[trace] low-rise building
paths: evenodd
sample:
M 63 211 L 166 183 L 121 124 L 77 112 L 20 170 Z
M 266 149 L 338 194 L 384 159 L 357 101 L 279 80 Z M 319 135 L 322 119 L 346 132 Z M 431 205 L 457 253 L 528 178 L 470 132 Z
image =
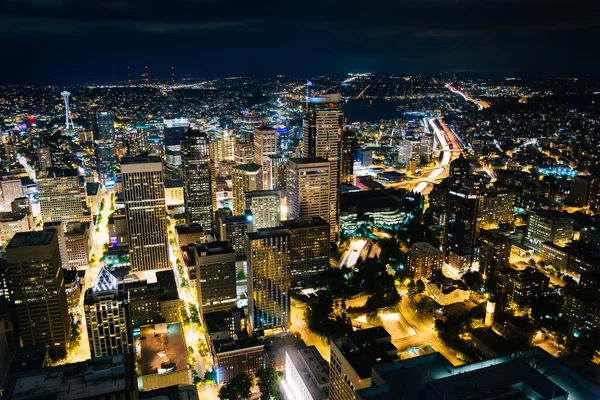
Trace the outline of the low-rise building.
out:
M 548 291 L 549 279 L 546 275 L 533 268 L 527 268 L 524 270 L 518 270 L 510 269 L 508 273 L 508 278 L 506 286 L 506 294 L 509 301 L 522 305 L 528 303 L 529 299 L 545 294 Z
M 90 258 L 90 251 L 92 247 L 92 243 L 91 222 L 72 222 L 67 224 L 65 235 L 67 249 L 69 268 L 74 269 L 82 269 L 88 266 Z
M 560 242 L 564 243 L 571 240 L 573 232 L 573 218 L 568 215 L 554 211 L 534 210 L 529 210 L 529 219 L 527 229 L 526 240 L 538 247 L 542 242 Z
M 176 238 L 177 244 L 177 249 L 190 244 L 195 244 L 199 242 L 203 243 L 205 240 L 205 236 L 203 228 L 200 224 L 192 224 L 188 226 L 183 225 L 179 225 L 175 227 Z
M 141 379 L 142 385 L 141 390 L 146 391 L 154 390 L 175 385 L 187 385 L 192 384 L 191 370 L 188 363 L 187 348 L 181 323 L 163 323 L 151 325 L 145 325 L 140 328 L 140 350 L 138 355 L 141 365 Z
M 132 327 L 136 328 L 150 323 L 161 322 L 173 323 L 179 321 L 181 317 L 180 308 L 180 303 L 173 271 L 169 270 L 165 271 L 156 271 L 157 282 L 153 283 L 149 283 L 145 280 L 131 282 L 126 284 L 127 291 L 129 292 L 129 310 L 131 319 Z
M 566 246 L 560 246 L 550 242 L 545 242 L 540 244 L 540 257 L 546 262 L 560 269 L 565 274 L 578 278 L 583 274 L 587 272 L 600 271 L 600 257 L 596 251 L 590 251 L 588 247 L 574 245 Z
M 340 209 L 340 233 L 344 235 L 353 235 L 360 226 L 366 226 L 390 229 L 395 229 L 399 227 L 405 219 L 406 215 L 404 199 L 394 194 L 379 189 L 379 191 L 357 192 L 344 193 L 340 198 L 341 202 Z
M 15 233 L 20 232 L 24 232 L 33 230 L 33 222 L 30 214 L 18 214 L 10 212 L 2 212 L 0 215 L 0 245 L 4 246 L 11 240 Z
M 437 275 L 426 283 L 426 290 L 430 297 L 438 303 L 439 305 L 444 306 L 469 300 L 471 291 L 463 281 L 451 279 L 441 275 Z

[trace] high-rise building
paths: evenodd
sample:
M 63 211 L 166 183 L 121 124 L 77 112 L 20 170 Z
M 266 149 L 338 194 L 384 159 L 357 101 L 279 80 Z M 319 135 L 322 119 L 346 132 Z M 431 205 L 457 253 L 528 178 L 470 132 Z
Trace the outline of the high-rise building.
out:
M 248 285 L 248 294 L 252 297 L 248 299 L 250 327 L 252 331 L 264 330 L 269 331 L 275 331 L 286 330 L 290 323 L 290 300 L 291 278 L 290 251 L 290 233 L 288 229 L 278 228 L 268 228 L 253 232 L 247 233 Z
M 134 158 L 123 158 L 121 165 L 123 192 L 129 239 L 129 248 L 131 268 L 131 272 L 150 270 L 158 270 L 170 268 L 168 249 L 168 242 L 163 167 L 162 161 L 156 157 L 138 157 Z
M 240 120 L 240 124 L 238 134 L 238 142 L 245 143 L 252 143 L 253 141 L 254 129 L 262 124 L 262 120 L 259 115 L 252 111 L 243 111 Z
M 180 175 L 182 166 L 181 149 L 181 140 L 190 125 L 189 120 L 182 118 L 177 118 L 175 119 L 164 119 L 163 122 L 165 124 L 164 133 L 164 138 L 166 161 L 166 168 L 169 173 L 175 176 Z
M 355 131 L 348 129 L 344 129 L 342 134 L 341 157 L 341 183 L 347 184 L 351 184 L 353 176 L 354 156 L 354 152 L 356 145 L 356 135 Z
M 330 234 L 329 224 L 322 217 L 309 217 L 300 219 L 283 221 L 280 224 L 290 232 L 290 245 L 291 285 L 293 289 L 317 289 L 322 283 L 322 276 L 329 269 L 330 247 L 329 233 Z
M 478 229 L 496 229 L 503 225 L 512 224 L 514 218 L 514 214 L 513 210 L 515 203 L 516 196 L 515 193 L 507 190 L 489 190 L 484 192 L 483 196 L 480 199 L 478 207 L 478 215 L 477 217 Z
M 249 210 L 245 210 L 244 214 L 222 218 L 219 221 L 220 240 L 224 241 L 228 241 L 235 251 L 236 257 L 246 257 L 246 234 L 249 232 L 254 232 L 254 223 L 253 225 L 254 218 L 252 214 Z
M 146 280 L 139 280 L 126 283 L 126 289 L 129 295 L 129 310 L 132 328 L 138 328 L 143 325 L 158 322 L 164 322 L 168 323 L 181 321 L 181 302 L 179 298 L 173 270 L 156 271 L 156 282 L 150 283 Z
M 0 188 L 2 199 L 2 206 L 4 209 L 8 209 L 13 201 L 18 198 L 23 197 L 23 187 L 22 183 L 20 179 L 14 179 L 10 180 L 4 180 L 0 181 Z
M 48 147 L 40 147 L 37 149 L 38 161 L 38 170 L 41 171 L 45 171 L 50 168 L 52 167 L 52 160 L 51 149 Z
M 49 169 L 47 177 L 37 178 L 37 183 L 39 196 L 39 200 L 43 222 L 60 221 L 67 222 L 90 221 L 90 215 L 83 212 L 86 207 L 86 194 L 81 177 L 77 173 L 77 169 L 67 170 Z
M 212 167 L 209 155 L 209 145 L 206 133 L 189 129 L 182 140 L 181 145 L 183 165 L 185 207 L 188 224 L 200 224 L 203 228 L 205 232 L 213 229 L 213 193 L 215 189 L 212 185 Z
M 235 151 L 234 160 L 236 164 L 246 164 L 253 163 L 254 157 L 254 147 L 252 143 L 248 142 L 237 142 L 235 145 Z
M 477 259 L 475 242 L 478 234 L 477 218 L 478 214 L 478 207 L 483 194 L 484 187 L 481 181 L 473 179 L 464 179 L 456 182 L 449 188 L 447 202 L 447 218 L 445 227 L 444 242 L 444 262 L 449 264 L 454 268 L 461 271 L 471 268 L 478 260 Z
M 250 191 L 245 194 L 245 201 L 246 209 L 251 211 L 254 217 L 254 225 L 255 229 L 260 229 L 278 226 L 281 219 L 281 192 L 274 190 L 264 190 L 260 191 Z
M 434 139 L 434 135 L 425 135 L 421 137 L 421 159 L 424 164 L 429 164 L 433 161 Z
M 332 93 L 310 98 L 308 102 L 308 108 L 303 120 L 303 157 L 321 157 L 327 159 L 330 163 L 330 188 L 329 217 L 327 218 L 321 215 L 330 225 L 332 241 L 337 241 L 339 226 L 339 204 L 340 182 L 340 161 L 342 130 L 344 120 L 343 103 L 340 93 Z
M 410 278 L 416 280 L 421 279 L 426 280 L 442 272 L 442 252 L 437 248 L 426 242 L 420 242 L 416 243 L 413 243 L 411 250 L 406 253 L 406 265 Z
M 336 200 L 331 198 L 330 173 L 331 162 L 323 158 L 305 158 L 297 159 L 293 158 L 288 161 L 287 190 L 288 219 L 294 219 L 319 216 L 330 224 L 330 240 L 334 241 L 337 234 L 337 229 L 332 227 L 330 208 L 331 202 Z M 333 221 L 334 226 L 337 219 Z
M 70 269 L 70 264 L 69 255 L 66 237 L 66 229 L 67 223 L 60 221 L 53 221 L 44 223 L 42 229 L 46 231 L 51 231 L 53 230 L 57 232 L 57 236 L 60 255 L 61 261 L 61 267 L 65 269 Z
M 479 271 L 487 276 L 493 273 L 496 269 L 510 266 L 509 261 L 512 244 L 508 237 L 492 232 L 486 230 L 482 230 L 480 236 L 481 241 L 479 257 Z
M 106 186 L 110 187 L 113 185 L 116 178 L 116 167 L 114 141 L 115 143 L 115 132 L 113 115 L 107 112 L 101 112 L 96 115 L 95 135 L 97 166 L 99 178 Z
M 130 329 L 128 295 L 122 284 L 111 274 L 106 269 L 102 268 L 93 286 L 86 291 L 84 301 L 84 311 L 88 334 L 91 357 L 96 358 L 132 352 L 132 340 Z
M 236 260 L 235 251 L 227 241 L 220 241 L 207 243 L 197 244 L 195 250 L 195 256 L 196 274 L 198 282 L 197 286 L 199 310 L 200 314 L 218 311 L 224 311 L 236 306 Z
M 262 187 L 261 180 L 261 166 L 258 164 L 242 164 L 232 168 L 233 215 L 242 215 L 245 210 L 245 194 L 248 192 L 258 190 Z
M 329 368 L 328 364 L 319 353 L 315 346 L 310 346 L 303 349 L 292 349 L 285 351 L 285 375 L 280 384 L 282 393 L 285 393 L 286 399 L 293 400 L 325 400 L 329 398 Z
M 275 129 L 263 126 L 254 128 L 254 163 L 261 166 L 262 178 L 261 177 L 262 185 L 262 190 L 271 190 L 272 186 L 271 179 L 271 172 L 269 167 L 268 169 L 268 157 L 277 153 L 277 133 Z
M 21 338 L 23 344 L 61 345 L 66 346 L 69 340 L 70 330 L 70 323 L 58 242 L 58 237 L 55 231 L 34 231 L 17 233 L 5 248 L 7 265 L 6 272 L 10 297 L 14 305 Z
M 228 161 L 235 161 L 235 151 L 236 137 L 234 132 L 230 130 L 224 130 L 222 136 L 221 141 L 220 139 L 222 159 Z
M 286 189 L 287 158 L 280 154 L 276 154 L 268 157 L 268 167 L 270 171 L 273 190 L 282 190 Z

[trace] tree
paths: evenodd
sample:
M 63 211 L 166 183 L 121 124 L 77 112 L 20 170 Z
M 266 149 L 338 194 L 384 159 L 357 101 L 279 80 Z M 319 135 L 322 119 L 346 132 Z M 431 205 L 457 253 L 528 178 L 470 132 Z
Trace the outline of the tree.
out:
M 212 383 L 212 384 L 216 383 L 217 376 L 215 371 L 213 370 L 208 370 L 210 371 L 206 371 L 204 377 L 204 382 L 207 383 Z
M 466 272 L 462 277 L 463 281 L 474 291 L 478 292 L 484 287 L 484 283 L 483 278 L 481 273 L 477 272 Z
M 412 300 L 416 296 L 417 292 L 417 286 L 414 280 L 410 280 L 410 281 L 407 286 L 408 288 L 408 293 L 407 291 L 408 298 Z
M 425 290 L 425 286 L 424 282 L 420 279 L 416 282 L 416 288 L 417 294 L 420 294 L 424 292 Z
M 241 373 L 236 375 L 223 385 L 219 391 L 218 395 L 221 400 L 235 400 L 246 399 L 251 396 L 251 389 L 254 383 L 253 381 L 253 377 L 245 373 Z
M 279 390 L 279 383 L 282 377 L 282 374 L 272 368 L 262 368 L 256 372 L 255 376 L 258 382 L 258 386 L 261 393 L 260 400 L 269 400 L 273 398 L 277 400 L 281 399 L 281 394 Z

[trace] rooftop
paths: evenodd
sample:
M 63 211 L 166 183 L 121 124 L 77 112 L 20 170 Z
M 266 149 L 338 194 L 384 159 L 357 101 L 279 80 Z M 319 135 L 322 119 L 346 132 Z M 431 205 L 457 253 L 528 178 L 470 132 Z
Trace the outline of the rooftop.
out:
M 245 337 L 237 340 L 229 339 L 217 340 L 213 341 L 213 345 L 216 354 L 254 347 L 265 347 L 262 341 L 255 337 Z
M 324 158 L 318 157 L 311 157 L 307 158 L 290 158 L 289 161 L 295 164 L 300 165 L 304 165 L 321 163 L 325 163 L 329 164 L 329 161 Z
M 133 391 L 137 390 L 135 384 L 135 373 L 133 355 L 129 354 L 120 355 L 97 358 L 74 364 L 69 364 L 22 373 L 11 377 L 7 384 L 5 394 L 6 398 L 25 400 L 69 400 L 98 398 L 112 394 Z
M 52 230 L 48 231 L 42 230 L 43 231 L 38 231 L 20 232 L 16 233 L 6 247 L 6 249 L 18 248 L 25 247 L 40 246 L 49 245 L 53 238 L 56 233 Z
M 294 229 L 314 227 L 329 227 L 329 225 L 323 218 L 316 216 L 318 217 L 309 217 L 287 220 L 280 222 L 283 227 L 289 229 Z
M 86 185 L 86 191 L 88 196 L 93 196 L 97 195 L 101 185 L 99 182 L 87 182 Z
M 261 165 L 253 163 L 248 163 L 250 164 L 244 164 L 238 165 L 232 168 L 233 169 L 235 170 L 239 170 L 247 172 L 257 172 L 261 169 Z
M 121 159 L 121 164 L 132 164 L 153 163 L 162 163 L 162 159 L 160 157 L 156 156 L 148 156 L 147 154 L 143 154 L 135 157 L 126 157 Z
M 162 323 L 164 324 L 145 325 L 140 328 L 142 371 L 142 375 L 160 374 L 188 369 L 187 349 L 181 323 Z
M 247 236 L 249 240 L 258 240 L 260 239 L 280 236 L 289 236 L 290 234 L 288 229 L 281 227 L 272 227 L 270 228 L 266 228 L 260 229 L 255 232 L 247 232 Z
M 414 257 L 417 257 L 433 255 L 440 255 L 443 253 L 439 249 L 432 245 L 426 242 L 418 242 L 412 244 L 412 249 L 407 253 Z

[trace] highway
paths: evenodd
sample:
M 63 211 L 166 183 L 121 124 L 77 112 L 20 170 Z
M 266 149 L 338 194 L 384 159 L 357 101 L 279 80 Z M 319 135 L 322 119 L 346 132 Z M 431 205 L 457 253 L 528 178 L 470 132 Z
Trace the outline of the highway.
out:
M 457 88 L 449 84 L 446 84 L 446 87 L 452 92 L 459 95 L 465 99 L 467 101 L 469 101 L 475 103 L 480 111 L 486 108 L 490 108 L 490 103 L 480 100 L 472 98 L 471 96 Z

